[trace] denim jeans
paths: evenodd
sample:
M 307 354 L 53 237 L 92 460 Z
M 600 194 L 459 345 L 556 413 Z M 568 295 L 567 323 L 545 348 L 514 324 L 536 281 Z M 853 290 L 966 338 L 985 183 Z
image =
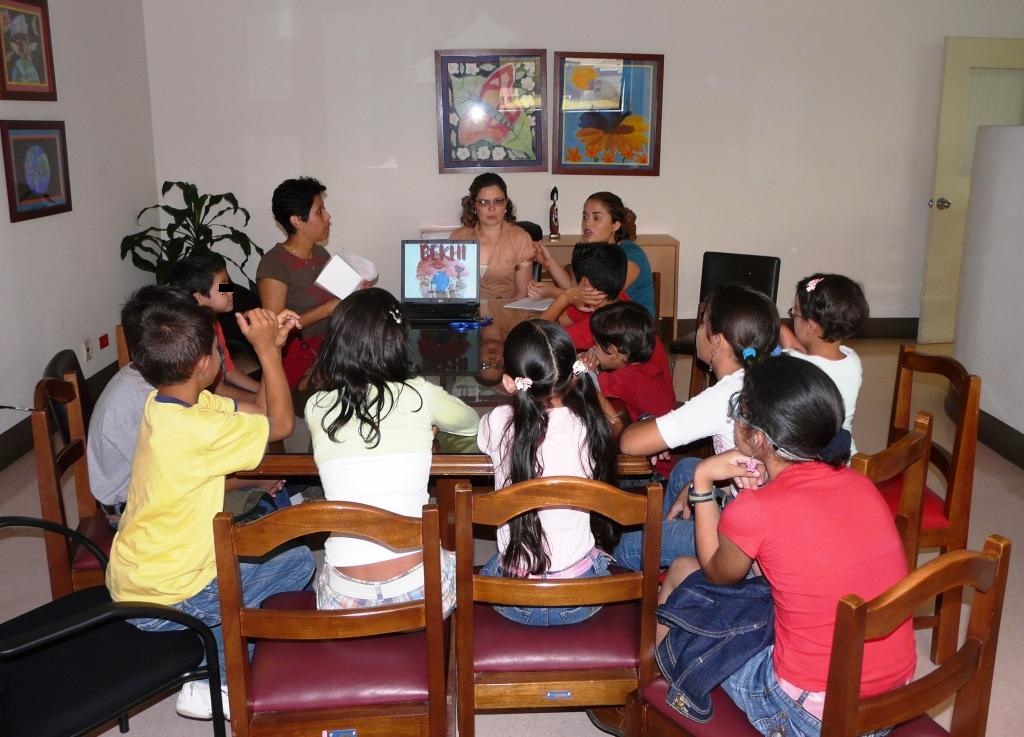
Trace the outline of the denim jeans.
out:
M 240 569 L 244 607 L 256 608 L 267 598 L 277 593 L 303 590 L 311 580 L 315 566 L 312 554 L 305 545 L 291 548 L 260 563 L 240 562 Z M 205 588 L 190 598 L 170 606 L 195 617 L 210 627 L 217 645 L 222 683 L 226 683 L 226 673 L 218 582 L 215 577 Z M 161 619 L 136 619 L 131 621 L 138 628 L 147 631 L 163 631 L 183 629 L 181 625 Z
M 666 515 L 680 493 L 692 480 L 697 465 L 701 459 L 686 457 L 679 460 L 673 468 L 663 496 L 662 533 L 660 564 L 663 568 L 669 566 L 676 557 L 685 556 L 696 557 L 696 550 L 694 532 L 694 523 L 692 519 L 665 520 Z M 642 570 L 642 530 L 635 530 L 623 533 L 613 555 L 615 562 L 624 568 L 631 570 Z
M 601 606 L 553 607 L 531 607 L 497 606 L 493 608 L 500 614 L 510 620 L 529 626 L 554 626 L 578 623 L 591 617 L 600 610 Z M 596 557 L 590 570 L 579 578 L 604 576 L 608 575 L 609 559 L 605 553 Z M 503 573 L 500 564 L 500 553 L 491 558 L 480 571 L 480 575 L 502 577 Z
M 735 673 L 722 683 L 722 687 L 738 707 L 744 712 L 756 730 L 767 737 L 820 737 L 821 722 L 802 708 L 799 703 L 786 694 L 779 684 L 773 669 L 773 646 L 769 646 L 754 656 Z M 885 737 L 892 728 L 884 728 L 867 733 L 861 737 Z

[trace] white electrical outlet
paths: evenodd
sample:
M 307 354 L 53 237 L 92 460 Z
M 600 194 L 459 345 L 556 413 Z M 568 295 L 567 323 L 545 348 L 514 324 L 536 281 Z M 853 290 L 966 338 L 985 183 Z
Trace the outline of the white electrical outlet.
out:
M 92 346 L 90 338 L 85 338 L 82 343 L 83 352 L 86 362 L 91 361 L 92 357 Z

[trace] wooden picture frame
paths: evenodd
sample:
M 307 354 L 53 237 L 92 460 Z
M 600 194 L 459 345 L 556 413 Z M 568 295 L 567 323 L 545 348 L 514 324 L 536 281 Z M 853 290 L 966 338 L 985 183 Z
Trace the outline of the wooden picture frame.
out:
M 72 207 L 67 154 L 65 126 L 64 121 L 36 121 L 0 120 L 0 143 L 2 147 L 10 220 L 14 222 L 70 211 Z
M 53 67 L 52 45 L 47 0 L 0 0 L 0 99 L 53 101 L 57 99 Z
M 435 68 L 439 173 L 447 173 L 478 169 L 494 171 L 547 171 L 546 116 L 546 50 L 513 50 L 491 49 L 487 50 L 435 50 Z
M 556 80 L 552 174 L 659 175 L 664 56 L 660 54 L 623 54 L 592 52 L 555 52 L 554 59 Z

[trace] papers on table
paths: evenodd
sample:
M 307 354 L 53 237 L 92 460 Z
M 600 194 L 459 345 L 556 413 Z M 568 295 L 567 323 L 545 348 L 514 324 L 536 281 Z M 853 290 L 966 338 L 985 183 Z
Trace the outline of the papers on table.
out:
M 518 309 L 541 312 L 545 311 L 555 300 L 551 298 L 534 299 L 528 298 L 523 298 L 506 304 L 505 307 L 514 309 Z
M 353 292 L 363 280 L 371 282 L 377 278 L 378 274 L 376 267 L 371 261 L 353 254 L 342 255 L 334 254 L 316 279 L 316 284 L 333 294 L 338 298 L 343 299 Z

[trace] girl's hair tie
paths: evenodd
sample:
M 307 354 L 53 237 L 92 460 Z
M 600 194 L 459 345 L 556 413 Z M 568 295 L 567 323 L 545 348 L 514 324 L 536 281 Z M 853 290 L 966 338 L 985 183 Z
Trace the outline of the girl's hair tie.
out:
M 820 277 L 809 280 L 804 290 L 809 293 L 814 291 L 820 282 L 823 281 L 824 277 Z
M 525 391 L 530 389 L 533 384 L 533 380 L 527 377 L 514 377 L 514 383 L 517 391 Z
M 757 352 L 756 348 L 752 347 L 745 347 L 742 351 L 742 358 L 745 360 L 753 359 L 757 356 Z
M 848 456 L 851 450 L 852 437 L 849 431 L 845 429 L 840 429 L 828 444 L 818 453 L 818 457 L 823 461 L 827 462 Z
M 572 374 L 575 376 L 587 372 L 587 367 L 582 360 L 577 359 L 572 366 Z
M 396 324 L 402 324 L 402 313 L 398 307 L 390 307 L 387 312 L 389 318 Z

